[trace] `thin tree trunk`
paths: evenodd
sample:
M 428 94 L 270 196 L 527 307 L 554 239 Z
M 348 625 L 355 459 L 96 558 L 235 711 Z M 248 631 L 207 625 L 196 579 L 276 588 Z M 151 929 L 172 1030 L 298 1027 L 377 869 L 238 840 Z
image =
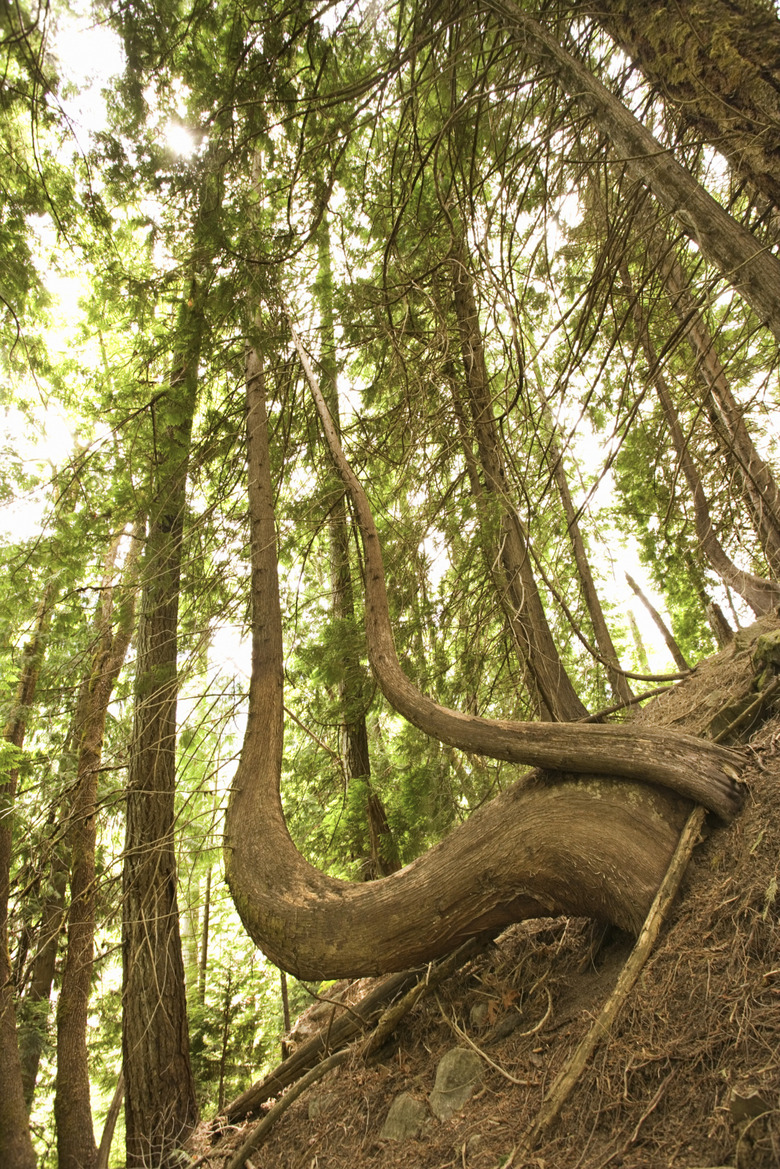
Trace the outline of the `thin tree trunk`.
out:
M 0 1159 L 5 1169 L 34 1169 L 36 1158 L 31 1140 L 19 1050 L 14 985 L 9 951 L 8 920 L 11 862 L 13 839 L 13 811 L 18 781 L 18 769 L 12 760 L 9 767 L 0 772 Z M 21 750 L 25 739 L 29 713 L 35 694 L 56 587 L 50 583 L 38 609 L 34 632 L 24 651 L 21 673 L 14 706 L 3 735 L 4 740 L 10 747 Z
M 689 672 L 691 668 L 687 662 L 671 632 L 661 615 L 644 593 L 632 576 L 626 572 L 625 577 L 632 590 L 650 615 L 661 634 L 676 664 L 680 670 Z
M 525 655 L 541 695 L 554 719 L 564 721 L 580 718 L 587 713 L 574 688 L 557 651 L 544 611 L 531 564 L 528 536 L 515 507 L 510 500 L 499 435 L 492 409 L 482 338 L 465 247 L 461 241 L 461 248 L 453 264 L 453 292 L 465 373 L 465 382 L 485 489 L 497 502 L 500 512 L 500 554 L 510 592 L 510 602 L 523 635 Z
M 631 781 L 618 785 L 596 774 L 567 782 L 542 776 L 521 782 L 486 805 L 436 847 L 398 873 L 376 882 L 352 884 L 325 876 L 299 856 L 285 824 L 279 792 L 283 739 L 283 647 L 275 546 L 275 530 L 262 367 L 259 363 L 247 385 L 249 483 L 252 561 L 252 671 L 247 729 L 225 824 L 226 877 L 239 912 L 249 932 L 273 961 L 301 977 L 334 977 L 402 969 L 455 949 L 464 938 L 485 933 L 520 917 L 564 913 L 588 914 L 638 929 L 671 857 L 685 812 L 674 798 Z M 365 496 L 345 459 L 305 352 L 294 335 L 331 450 L 357 513 L 366 559 L 366 607 L 370 658 L 380 683 L 397 710 L 412 704 L 436 737 L 451 742 L 454 723 L 477 752 L 516 758 L 509 744 L 525 743 L 524 759 L 591 772 L 642 775 L 690 791 L 691 780 L 706 800 L 732 812 L 740 802 L 730 777 L 738 757 L 726 749 L 667 730 L 615 726 L 499 723 L 446 711 L 415 691 L 401 673 L 393 647 L 378 538 Z
M 49 869 L 45 876 L 47 887 L 32 965 L 32 974 L 19 1008 L 19 1046 L 26 1105 L 29 1111 L 33 1102 L 41 1055 L 43 1050 L 59 941 L 63 933 L 65 920 L 65 902 L 68 880 L 68 869 L 59 853 L 59 846 L 54 846 Z
M 618 657 L 604 614 L 596 587 L 578 518 L 569 487 L 562 452 L 558 446 L 554 423 L 547 403 L 539 387 L 538 400 L 550 431 L 550 437 L 547 443 L 547 459 L 557 486 L 563 508 L 583 596 L 591 622 L 596 643 L 605 666 L 612 691 L 617 701 L 629 703 L 633 697 L 633 692 L 624 673 L 620 669 Z
M 481 483 L 465 412 L 454 369 L 448 368 L 448 375 L 452 400 L 472 495 L 476 506 L 479 521 L 478 537 L 483 558 L 506 619 L 507 625 L 528 693 L 536 715 L 546 721 L 552 721 L 552 716 L 543 698 L 528 659 L 528 644 L 515 607 L 510 598 L 510 588 L 497 546 L 490 538 L 494 525 L 489 501 Z
M 631 277 L 625 264 L 621 273 L 624 286 L 632 300 L 634 318 L 640 342 L 648 364 L 651 378 L 658 397 L 677 458 L 693 500 L 695 528 L 701 549 L 714 571 L 745 600 L 757 616 L 768 614 L 780 603 L 780 586 L 774 583 L 739 569 L 727 555 L 713 529 L 708 501 L 681 427 L 674 401 L 662 372 L 640 301 L 633 293 Z
M 372 788 L 369 743 L 365 710 L 359 710 L 360 701 L 352 680 L 360 676 L 358 661 L 345 660 L 343 677 L 338 684 L 338 694 L 344 717 L 340 730 L 340 747 L 346 783 L 363 780 L 366 788 L 367 854 L 360 859 L 364 879 L 376 879 L 400 868 L 400 862 L 382 801 Z M 328 218 L 325 212 L 319 232 L 319 263 L 318 296 L 321 321 L 322 349 L 320 362 L 322 369 L 322 390 L 336 428 L 340 433 L 335 326 L 333 310 L 333 286 Z M 355 610 L 350 558 L 350 523 L 343 486 L 336 475 L 335 488 L 339 495 L 330 512 L 329 532 L 332 611 L 335 619 L 354 622 Z
M 205 1003 L 207 976 L 209 941 L 212 879 L 212 866 L 208 867 L 206 878 L 206 883 L 202 925 L 201 930 L 201 942 L 198 966 L 198 997 L 201 1004 Z
M 124 1099 L 124 1073 L 120 1070 L 115 1090 L 106 1117 L 97 1156 L 96 1169 L 107 1169 L 116 1125 Z
M 579 61 L 575 58 L 541 25 L 511 0 L 490 0 L 490 5 L 508 29 L 512 31 L 526 56 L 548 70 L 553 69 L 557 82 L 579 107 L 592 116 L 598 126 L 610 139 L 614 150 L 627 162 L 631 173 L 638 176 L 652 191 L 657 200 L 677 221 L 687 235 L 756 312 L 759 319 L 780 339 L 780 261 L 712 197 L 675 158 L 671 149 L 664 148 L 632 113 Z
M 57 1009 L 57 1063 L 54 1105 L 59 1169 L 95 1169 L 98 1153 L 94 1137 L 87 1044 L 88 1015 L 94 953 L 95 913 L 95 852 L 97 833 L 97 789 L 107 711 L 114 687 L 124 662 L 133 630 L 135 609 L 134 578 L 140 547 L 141 529 L 136 525 L 124 571 L 124 584 L 118 623 L 113 630 L 116 593 L 114 581 L 118 540 L 109 554 L 95 626 L 96 643 L 89 670 L 82 685 L 77 718 L 78 752 L 76 780 L 68 811 L 67 845 L 70 849 L 70 906 L 68 916 L 68 942 Z
M 142 594 L 138 627 L 134 723 L 128 774 L 125 861 L 123 879 L 123 1062 L 126 1085 L 126 1152 L 128 1169 L 162 1168 L 177 1165 L 176 1150 L 196 1122 L 197 1110 L 190 1060 L 185 985 L 176 883 L 175 824 L 178 609 L 188 462 L 197 391 L 198 363 L 203 325 L 200 290 L 194 283 L 188 303 L 182 304 L 177 332 L 180 353 L 167 390 L 154 405 L 157 454 L 145 555 L 141 567 Z
M 772 574 L 780 579 L 780 490 L 770 467 L 757 451 L 744 421 L 743 412 L 735 398 L 718 354 L 716 345 L 678 261 L 672 253 L 667 252 L 660 257 L 660 266 L 669 297 L 683 325 L 697 358 L 696 371 L 703 383 L 715 421 L 715 429 L 730 465 L 734 465 L 742 484 L 744 497 Z

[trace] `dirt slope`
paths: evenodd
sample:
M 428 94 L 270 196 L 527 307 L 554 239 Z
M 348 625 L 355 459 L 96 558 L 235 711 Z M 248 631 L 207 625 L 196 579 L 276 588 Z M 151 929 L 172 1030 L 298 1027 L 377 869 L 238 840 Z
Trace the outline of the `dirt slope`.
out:
M 632 946 L 632 939 L 571 918 L 518 924 L 412 1010 L 387 1045 L 367 1063 L 356 1054 L 296 1101 L 250 1160 L 254 1169 L 412 1169 L 493 1169 L 499 1166 L 535 1166 L 559 1169 L 599 1169 L 603 1166 L 765 1169 L 780 1166 L 780 719 L 771 700 L 751 728 L 738 731 L 750 754 L 745 776 L 750 791 L 742 816 L 729 828 L 708 823 L 667 926 L 610 1036 L 586 1068 L 554 1129 L 531 1150 L 524 1145 L 547 1089 L 609 993 Z M 643 711 L 640 718 L 704 733 L 739 720 L 752 699 L 752 654 L 757 636 L 778 624 L 768 618 L 740 635 L 732 648 L 701 665 L 694 676 Z M 483 1078 L 474 1096 L 449 1121 L 435 1120 L 428 1107 L 438 1062 L 452 1046 L 470 1047 L 464 1033 L 483 1054 Z M 392 1101 L 403 1092 L 424 1104 L 422 1128 L 416 1137 L 400 1141 L 379 1138 Z M 224 1167 L 252 1126 L 249 1122 L 212 1147 L 210 1165 Z M 200 1129 L 196 1152 L 205 1152 L 207 1131 Z

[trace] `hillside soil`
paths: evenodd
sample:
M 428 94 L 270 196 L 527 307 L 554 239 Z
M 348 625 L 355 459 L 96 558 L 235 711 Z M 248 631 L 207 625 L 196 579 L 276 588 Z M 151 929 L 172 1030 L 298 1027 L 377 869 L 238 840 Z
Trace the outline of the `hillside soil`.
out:
M 779 627 L 775 616 L 739 633 L 730 648 L 701 664 L 693 675 L 633 716 L 639 720 L 711 737 L 732 727 L 729 741 L 747 746 L 747 797 L 743 813 L 729 827 L 708 819 L 673 909 L 656 946 L 611 1031 L 586 1066 L 556 1123 L 532 1146 L 528 1138 L 550 1086 L 607 998 L 633 945 L 633 938 L 582 919 L 545 919 L 515 924 L 414 1007 L 381 1050 L 364 1059 L 357 1042 L 347 1060 L 297 1099 L 246 1163 L 254 1169 L 420 1169 L 537 1167 L 541 1169 L 647 1169 L 651 1167 L 775 1169 L 780 1163 L 780 702 L 773 697 L 756 704 L 755 641 Z M 436 1119 L 430 1106 L 438 1062 L 453 1046 L 479 1052 L 483 1071 L 472 1097 L 448 1120 Z M 227 1167 L 258 1119 L 225 1129 L 218 1121 L 200 1126 L 190 1151 L 216 1169 Z M 395 1140 L 380 1136 L 392 1102 L 404 1092 L 421 1104 L 417 1135 Z M 346 996 L 354 1002 L 374 984 L 364 978 Z M 332 1026 L 330 1006 L 322 1026 Z

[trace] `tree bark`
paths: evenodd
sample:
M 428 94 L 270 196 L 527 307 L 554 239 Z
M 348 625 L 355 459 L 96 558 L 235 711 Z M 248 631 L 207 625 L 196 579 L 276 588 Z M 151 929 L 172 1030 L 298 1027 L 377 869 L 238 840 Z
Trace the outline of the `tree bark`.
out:
M 198 363 L 203 324 L 199 290 L 194 284 L 188 302 L 182 305 L 177 331 L 180 353 L 167 390 L 155 403 L 156 453 L 146 548 L 140 571 L 142 591 L 138 626 L 134 724 L 128 774 L 125 859 L 123 881 L 123 1062 L 126 1086 L 126 1151 L 128 1169 L 146 1169 L 177 1165 L 176 1150 L 198 1119 L 190 1061 L 184 973 L 179 924 L 174 838 L 176 769 L 177 625 L 188 462 L 197 391 Z
M 548 69 L 552 68 L 558 83 L 610 139 L 614 149 L 627 164 L 630 172 L 640 178 L 652 191 L 657 200 L 678 222 L 686 234 L 755 311 L 759 319 L 780 339 L 780 261 L 712 197 L 674 157 L 671 149 L 663 147 L 634 115 L 580 62 L 566 50 L 536 21 L 510 0 L 490 0 L 490 5 L 508 29 L 513 32 L 527 57 Z
M 734 171 L 780 210 L 780 21 L 770 5 L 752 0 L 696 0 L 670 5 L 663 0 L 599 0 L 598 6 L 581 0 L 573 8 L 588 18 L 599 22 L 660 92 L 668 104 L 697 137 L 711 144 L 726 157 Z
M 9 950 L 8 918 L 13 830 L 13 811 L 18 781 L 18 768 L 13 760 L 0 771 L 0 1159 L 5 1169 L 34 1169 L 36 1158 L 31 1140 L 19 1049 L 14 988 Z M 25 648 L 15 702 L 3 736 L 6 744 L 17 750 L 22 750 L 26 733 L 29 711 L 34 698 L 56 586 L 50 583 L 39 606 L 34 633 Z
M 68 942 L 57 1009 L 57 1062 L 54 1109 L 57 1132 L 58 1169 L 96 1169 L 98 1150 L 94 1137 L 87 1044 L 88 1016 L 94 953 L 95 911 L 95 851 L 97 835 L 97 790 L 108 704 L 128 650 L 133 629 L 135 608 L 134 575 L 140 548 L 141 531 L 137 524 L 124 570 L 124 586 L 117 628 L 112 629 L 116 590 L 114 579 L 118 540 L 109 553 L 95 625 L 96 642 L 88 673 L 81 688 L 77 718 L 78 752 L 76 780 L 68 812 L 67 844 L 70 849 L 70 906 L 68 916 Z
M 283 731 L 283 646 L 276 563 L 273 499 L 261 365 L 247 385 L 249 482 L 252 564 L 253 660 L 247 730 L 225 824 L 225 872 L 236 906 L 251 936 L 276 964 L 306 978 L 351 976 L 402 969 L 447 952 L 464 940 L 523 917 L 562 913 L 587 914 L 638 930 L 672 854 L 686 808 L 674 796 L 629 780 L 619 785 L 598 774 L 574 779 L 534 774 L 483 807 L 444 841 L 399 872 L 372 883 L 354 885 L 325 876 L 299 856 L 284 822 L 279 792 Z M 490 743 L 491 754 L 517 758 L 512 744 L 525 743 L 524 757 L 542 756 L 545 763 L 624 775 L 639 772 L 663 783 L 674 773 L 694 771 L 698 790 L 729 811 L 737 805 L 731 777 L 738 758 L 731 752 L 673 732 L 588 725 L 491 723 L 444 710 L 418 694 L 400 673 L 392 645 L 377 537 L 364 496 L 341 454 L 338 465 L 357 512 L 366 553 L 367 603 L 371 659 L 386 688 L 425 706 L 425 712 L 465 728 L 471 743 Z M 333 453 L 341 450 L 317 383 L 301 349 L 307 373 Z

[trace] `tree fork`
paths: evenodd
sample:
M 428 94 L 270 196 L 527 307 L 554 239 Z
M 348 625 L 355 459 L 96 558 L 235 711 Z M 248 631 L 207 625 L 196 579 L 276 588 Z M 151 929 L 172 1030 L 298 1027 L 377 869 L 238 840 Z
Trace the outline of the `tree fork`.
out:
M 279 791 L 283 742 L 283 650 L 263 368 L 254 352 L 247 381 L 247 423 L 252 564 L 252 668 L 247 729 L 225 823 L 225 861 L 228 884 L 247 931 L 272 961 L 300 977 L 315 978 L 377 974 L 407 968 L 447 953 L 469 938 L 527 917 L 565 913 L 594 916 L 638 931 L 672 854 L 687 806 L 671 794 L 629 779 L 617 785 L 602 773 L 643 775 L 681 788 L 679 760 L 709 805 L 731 814 L 741 802 L 733 780 L 740 756 L 673 732 L 584 725 L 490 723 L 444 710 L 425 700 L 430 709 L 472 732 L 478 726 L 477 741 L 502 757 L 533 756 L 596 774 L 576 777 L 534 773 L 482 808 L 441 843 L 397 873 L 369 884 L 352 884 L 321 874 L 298 854 L 284 820 Z M 364 497 L 355 491 L 351 469 L 339 468 L 356 506 L 367 552 L 370 622 L 384 639 L 379 653 L 387 655 L 387 618 L 376 617 L 385 597 L 378 546 Z M 331 441 L 338 443 L 323 402 L 323 423 Z M 418 694 L 404 678 L 400 686 L 418 702 Z

